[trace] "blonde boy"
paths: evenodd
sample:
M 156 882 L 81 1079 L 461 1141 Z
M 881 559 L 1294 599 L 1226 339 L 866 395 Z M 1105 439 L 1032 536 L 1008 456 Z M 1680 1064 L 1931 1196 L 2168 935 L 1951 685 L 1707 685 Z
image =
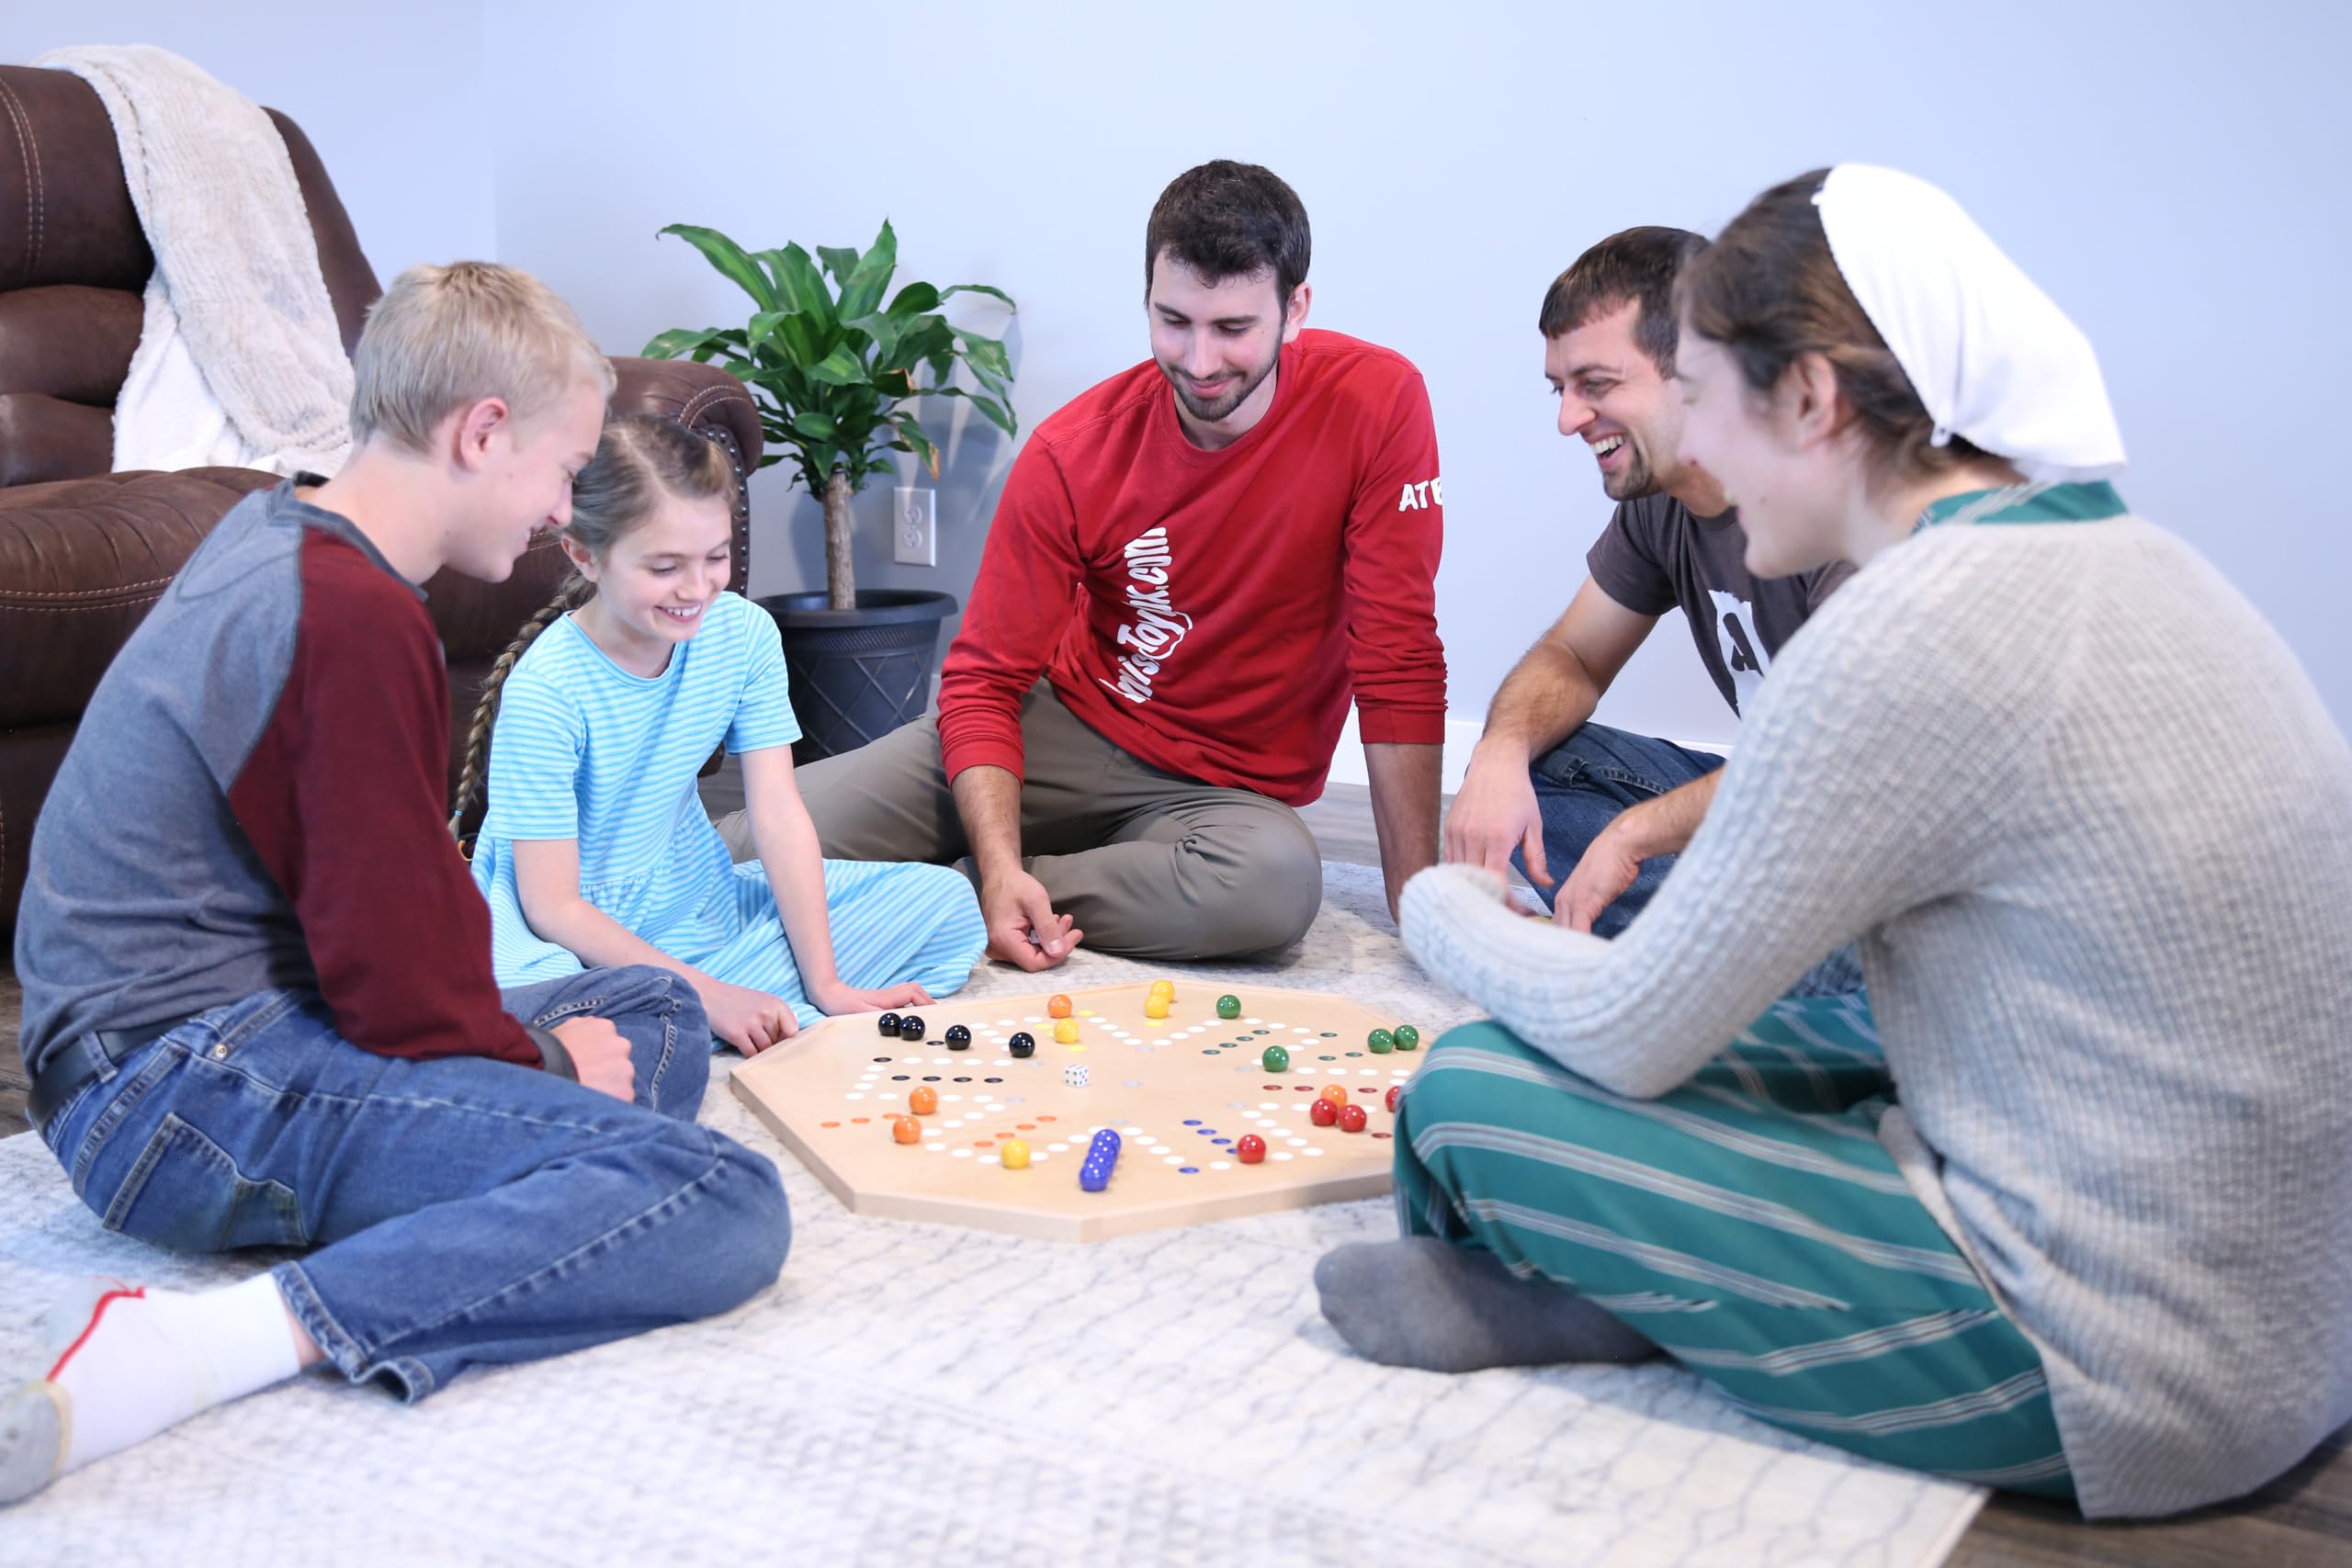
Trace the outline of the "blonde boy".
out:
M 535 531 L 566 520 L 571 479 L 594 453 L 612 372 L 569 309 L 529 276 L 481 263 L 405 272 L 374 309 L 355 357 L 354 455 L 333 480 L 305 475 L 244 499 L 206 539 L 101 681 L 36 828 L 16 948 L 32 1119 L 91 1208 L 112 1228 L 179 1252 L 294 1246 L 313 1250 L 226 1289 L 180 1296 L 97 1281 L 51 1312 L 51 1359 L 0 1411 L 0 1502 L 321 1360 L 417 1401 L 472 1365 L 535 1359 L 734 1306 L 776 1277 L 788 1218 L 772 1166 L 691 1121 L 707 1082 L 707 1029 L 693 990 L 659 969 L 612 968 L 503 995 L 492 984 L 486 911 L 443 825 L 449 698 L 421 584 L 445 566 L 486 581 L 505 579 Z

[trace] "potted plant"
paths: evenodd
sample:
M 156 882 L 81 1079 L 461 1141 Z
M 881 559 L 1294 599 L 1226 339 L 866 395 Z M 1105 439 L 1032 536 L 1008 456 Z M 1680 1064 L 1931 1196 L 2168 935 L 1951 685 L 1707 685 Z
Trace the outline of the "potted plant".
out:
M 762 598 L 780 624 L 804 739 L 801 760 L 856 748 L 919 715 L 925 704 L 939 622 L 956 607 L 953 595 L 920 591 L 857 591 L 854 578 L 850 502 L 867 479 L 896 467 L 887 452 L 912 452 L 937 479 L 940 451 L 910 407 L 922 396 L 965 398 L 1010 437 L 1018 432 L 1010 399 L 1011 364 L 1002 341 L 955 327 L 938 310 L 944 299 L 961 292 L 987 294 L 1013 308 L 1012 297 L 989 286 L 907 283 L 883 303 L 897 265 L 895 234 L 887 220 L 868 250 L 819 246 L 814 256 L 797 243 L 752 254 L 710 228 L 674 223 L 659 232 L 681 236 L 751 298 L 754 309 L 743 327 L 667 330 L 646 345 L 644 356 L 716 362 L 743 381 L 760 406 L 768 449 L 760 467 L 790 460 L 797 479 L 823 502 L 827 590 Z M 957 362 L 970 368 L 976 390 L 948 384 Z

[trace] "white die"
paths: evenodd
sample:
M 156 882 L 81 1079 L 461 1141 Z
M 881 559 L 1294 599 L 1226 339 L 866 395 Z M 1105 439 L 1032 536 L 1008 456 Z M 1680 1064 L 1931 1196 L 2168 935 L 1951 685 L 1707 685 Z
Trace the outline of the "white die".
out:
M 1066 1086 L 1076 1088 L 1087 1087 L 1089 1081 L 1088 1067 L 1082 1064 L 1071 1064 L 1065 1066 L 1064 1077 Z

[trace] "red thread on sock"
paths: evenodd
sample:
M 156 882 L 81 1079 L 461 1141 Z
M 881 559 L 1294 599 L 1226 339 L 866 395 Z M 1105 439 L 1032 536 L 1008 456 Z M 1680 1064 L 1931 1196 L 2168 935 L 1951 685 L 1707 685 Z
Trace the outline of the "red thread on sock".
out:
M 55 1382 L 72 1358 L 96 1329 L 108 1304 L 119 1299 L 143 1299 L 145 1292 L 142 1287 L 138 1289 L 119 1289 L 108 1292 L 102 1295 L 94 1306 L 89 1322 L 81 1333 L 64 1350 L 48 1374 L 48 1381 Z

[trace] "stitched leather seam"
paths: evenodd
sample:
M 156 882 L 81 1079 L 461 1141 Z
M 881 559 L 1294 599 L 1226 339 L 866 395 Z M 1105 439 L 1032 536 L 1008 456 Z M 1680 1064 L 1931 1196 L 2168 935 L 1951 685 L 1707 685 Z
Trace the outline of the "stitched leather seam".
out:
M 17 605 L 0 600 L 0 615 L 61 615 L 103 613 L 156 603 L 162 595 L 158 593 L 116 604 L 93 604 L 55 606 Z
M 25 111 L 27 134 L 31 149 L 32 167 L 38 196 L 38 221 L 34 231 L 34 254 L 37 265 L 45 248 L 45 228 L 46 209 L 45 188 L 36 128 L 28 109 Z
M 29 152 L 24 142 L 24 127 L 17 99 L 12 89 L 4 82 L 0 82 L 0 97 L 5 97 L 10 123 L 18 137 L 20 160 L 26 171 L 28 205 L 26 231 L 28 243 L 26 280 L 28 284 L 34 276 L 29 265 L 29 241 L 32 231 L 33 209 L 31 196 L 33 181 Z
M 15 591 L 0 593 L 0 604 L 8 604 L 25 600 L 89 598 L 162 588 L 168 585 L 172 579 L 168 577 L 122 584 L 107 588 L 75 591 Z
M 682 407 L 679 421 L 690 427 L 710 408 L 723 403 L 739 401 L 756 411 L 756 404 L 747 396 L 731 387 L 721 386 L 702 389 L 692 395 Z
M 36 197 L 40 183 L 37 140 L 33 136 L 28 111 L 25 110 L 14 91 L 5 81 L 0 81 L 0 95 L 5 96 L 12 122 L 23 141 L 27 181 L 27 231 L 30 241 L 26 276 L 28 281 L 36 276 L 41 243 L 40 220 L 45 214 L 45 203 L 37 205 Z
M 0 604 L 27 600 L 86 598 L 165 588 L 174 579 L 174 573 L 163 577 L 85 590 L 67 591 L 41 591 L 21 590 L 0 591 Z

